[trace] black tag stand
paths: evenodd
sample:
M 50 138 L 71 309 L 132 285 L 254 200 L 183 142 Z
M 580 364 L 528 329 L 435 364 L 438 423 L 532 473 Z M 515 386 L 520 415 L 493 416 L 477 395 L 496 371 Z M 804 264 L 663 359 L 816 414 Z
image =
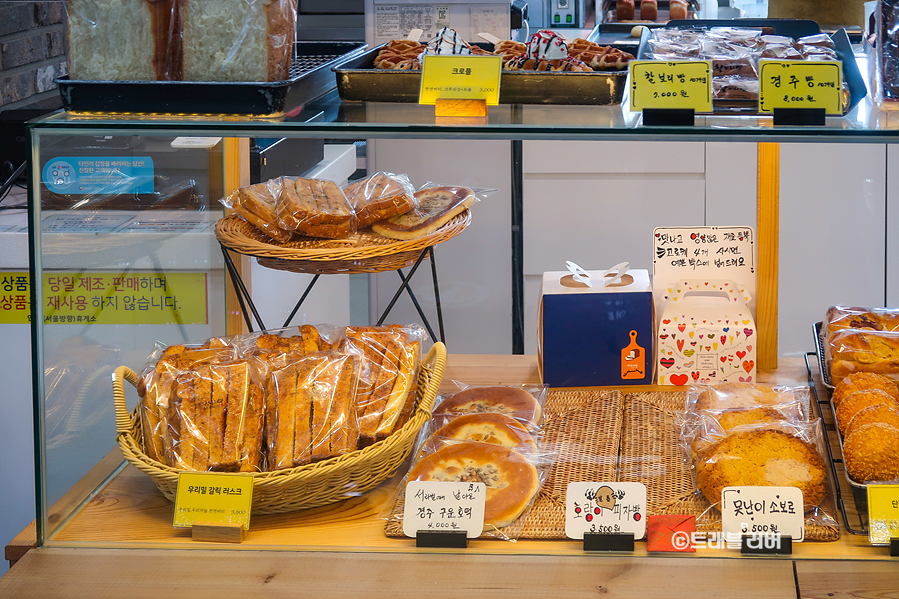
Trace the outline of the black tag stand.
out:
M 891 538 L 890 545 L 890 557 L 899 557 L 899 538 Z
M 607 534 L 589 533 L 584 533 L 583 543 L 585 551 L 622 552 L 633 552 L 635 545 L 634 533 L 611 533 Z
M 758 535 L 743 535 L 741 545 L 741 554 L 780 555 L 788 555 L 792 554 L 792 537 L 788 535 L 768 534 L 762 534 Z
M 468 545 L 468 539 L 466 531 L 441 531 L 419 530 L 416 534 L 416 547 L 443 548 L 458 548 L 465 549 Z
M 643 126 L 694 126 L 695 122 L 695 111 L 691 109 L 657 108 L 644 108 L 642 112 L 643 114 Z
M 803 126 L 824 126 L 825 122 L 826 112 L 824 108 L 773 108 L 774 120 L 774 125 Z

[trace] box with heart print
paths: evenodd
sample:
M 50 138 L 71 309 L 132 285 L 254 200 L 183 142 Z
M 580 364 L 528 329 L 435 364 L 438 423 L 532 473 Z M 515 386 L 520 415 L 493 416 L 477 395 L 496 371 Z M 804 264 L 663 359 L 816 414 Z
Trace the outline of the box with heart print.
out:
M 679 386 L 696 383 L 706 384 L 729 381 L 750 382 L 756 380 L 756 328 L 752 314 L 747 305 L 751 298 L 744 289 L 732 281 L 713 281 L 698 279 L 684 279 L 666 289 L 668 295 L 663 298 L 667 301 L 658 330 L 658 384 Z

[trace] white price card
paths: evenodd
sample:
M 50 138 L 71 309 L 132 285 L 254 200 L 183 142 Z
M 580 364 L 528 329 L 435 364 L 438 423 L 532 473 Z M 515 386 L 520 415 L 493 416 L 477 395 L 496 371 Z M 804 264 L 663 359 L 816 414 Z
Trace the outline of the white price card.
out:
M 803 495 L 800 489 L 792 487 L 740 486 L 723 488 L 721 497 L 722 529 L 725 534 L 748 535 L 789 535 L 794 543 L 804 541 L 805 528 Z
M 645 484 L 630 482 L 570 482 L 566 492 L 566 537 L 573 539 L 583 539 L 585 533 L 611 534 L 618 533 L 634 533 L 634 540 L 644 538 L 646 530 L 646 515 L 647 493 Z
M 404 534 L 409 537 L 416 537 L 418 531 L 465 531 L 467 538 L 477 538 L 482 532 L 484 527 L 486 487 L 483 483 L 426 481 L 409 481 L 406 488 L 403 524 Z

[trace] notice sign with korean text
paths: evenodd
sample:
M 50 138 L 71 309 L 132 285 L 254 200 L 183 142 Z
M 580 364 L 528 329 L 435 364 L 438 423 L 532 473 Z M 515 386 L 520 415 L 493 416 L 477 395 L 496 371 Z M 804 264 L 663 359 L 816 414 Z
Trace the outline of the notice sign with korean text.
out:
M 712 68 L 711 61 L 672 61 L 634 60 L 629 63 L 630 77 L 630 110 L 641 111 L 645 108 L 690 109 L 698 113 L 712 112 Z
M 43 276 L 43 308 L 45 324 L 99 324 L 127 325 L 162 324 L 208 324 L 206 273 L 190 272 L 158 272 L 146 271 L 119 273 L 105 271 L 53 272 L 44 271 Z M 28 324 L 31 318 L 29 273 L 20 271 L 0 271 L 0 324 Z
M 759 75 L 760 86 L 759 97 L 759 113 L 773 113 L 774 108 L 824 108 L 826 114 L 841 115 L 843 107 L 842 74 L 842 63 L 837 61 L 760 60 Z
M 891 485 L 869 484 L 867 489 L 869 527 L 869 540 L 872 545 L 888 545 L 892 538 L 899 538 L 899 485 Z
M 644 538 L 646 531 L 647 495 L 646 487 L 643 483 L 627 482 L 609 482 L 605 483 L 587 482 L 570 482 L 567 488 L 566 497 L 566 517 L 565 531 L 568 538 L 583 539 L 585 533 L 609 534 L 624 533 L 632 533 L 635 539 Z
M 173 527 L 190 527 L 199 522 L 240 525 L 246 531 L 249 527 L 253 489 L 253 477 L 246 474 L 202 472 L 181 472 L 179 476 L 176 494 Z
M 419 103 L 433 105 L 439 99 L 454 99 L 485 100 L 487 105 L 498 105 L 502 70 L 502 56 L 486 56 L 458 55 L 446 56 L 430 55 L 423 58 Z
M 794 543 L 804 541 L 805 525 L 803 495 L 800 489 L 792 487 L 740 486 L 723 488 L 720 511 L 722 515 L 722 530 L 725 534 L 746 535 L 789 535 Z
M 403 523 L 404 535 L 415 538 L 419 531 L 465 531 L 467 538 L 476 538 L 483 532 L 485 513 L 486 487 L 485 483 L 426 481 L 409 481 L 406 488 Z

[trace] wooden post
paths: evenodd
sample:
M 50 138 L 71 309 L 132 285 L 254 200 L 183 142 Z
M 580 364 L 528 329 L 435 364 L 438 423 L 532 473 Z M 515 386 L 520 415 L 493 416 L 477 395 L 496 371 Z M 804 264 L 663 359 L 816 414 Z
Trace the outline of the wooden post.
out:
M 778 287 L 779 265 L 779 143 L 758 143 L 757 227 L 758 268 L 757 273 L 757 292 L 758 368 L 765 370 L 777 369 L 778 353 Z
M 249 161 L 249 138 L 223 138 L 224 149 L 221 165 L 221 169 L 223 173 L 223 184 L 222 195 L 225 196 L 235 189 L 250 184 Z M 225 303 L 226 315 L 226 335 L 246 333 L 247 331 L 234 288 L 226 273 L 226 299 Z M 234 264 L 248 288 L 252 288 L 248 269 L 244 270 L 243 265 L 244 259 L 241 255 L 234 259 Z M 219 197 L 212 200 L 217 201 Z

